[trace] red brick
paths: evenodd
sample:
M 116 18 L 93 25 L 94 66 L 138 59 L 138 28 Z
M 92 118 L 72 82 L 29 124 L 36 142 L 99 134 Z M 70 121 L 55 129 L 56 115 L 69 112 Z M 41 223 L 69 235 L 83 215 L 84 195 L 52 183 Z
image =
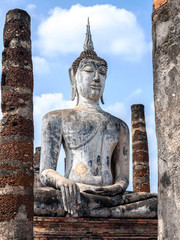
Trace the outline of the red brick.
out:
M 153 219 L 114 219 L 98 218 L 100 219 L 94 218 L 74 218 L 52 217 L 34 217 L 34 237 L 39 237 L 41 240 L 45 238 L 50 239 L 95 239 L 136 239 L 140 240 L 145 239 L 157 239 L 157 220 Z
M 28 188 L 32 188 L 33 186 L 33 172 L 32 170 L 29 174 L 25 173 L 18 173 L 20 171 L 15 172 L 12 168 L 11 174 L 10 172 L 7 172 L 7 174 L 2 174 L 2 170 L 0 170 L 0 188 L 4 188 L 7 185 L 15 187 L 21 186 L 24 189 Z M 4 169 L 3 168 L 3 173 L 4 173 Z
M 9 116 L 6 122 L 2 124 L 3 127 L 1 133 L 1 137 L 5 137 L 14 135 L 18 134 L 32 137 L 33 139 L 34 135 L 34 132 L 33 121 L 25 118 L 24 117 L 16 116 Z
M 10 161 L 13 160 L 20 160 L 24 162 L 31 162 L 33 158 L 33 143 L 29 142 L 18 142 L 12 141 L 10 142 L 4 143 L 0 143 L 0 159 L 4 160 L 7 159 Z
M 15 87 L 26 87 L 30 89 L 32 92 L 33 88 L 33 75 L 32 71 L 27 70 L 27 69 L 11 67 L 8 67 L 8 69 L 4 69 L 2 73 L 2 77 L 1 86 L 3 91 L 4 87 L 10 86 Z
M 26 207 L 27 217 L 28 220 L 31 220 L 33 216 L 32 208 L 33 206 L 33 195 L 13 195 L 11 194 L 7 195 L 3 194 L 5 195 L 0 195 L 0 222 L 7 221 L 14 218 L 18 212 L 21 205 L 23 205 Z

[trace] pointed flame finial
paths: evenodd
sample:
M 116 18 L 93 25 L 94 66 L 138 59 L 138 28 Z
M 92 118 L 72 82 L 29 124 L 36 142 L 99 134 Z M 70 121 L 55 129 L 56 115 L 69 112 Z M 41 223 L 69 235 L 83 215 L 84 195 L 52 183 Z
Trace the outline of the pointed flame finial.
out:
M 89 18 L 89 16 L 87 20 L 86 31 L 86 36 L 84 44 L 84 51 L 90 50 L 94 50 L 94 48 L 91 36 L 90 27 Z

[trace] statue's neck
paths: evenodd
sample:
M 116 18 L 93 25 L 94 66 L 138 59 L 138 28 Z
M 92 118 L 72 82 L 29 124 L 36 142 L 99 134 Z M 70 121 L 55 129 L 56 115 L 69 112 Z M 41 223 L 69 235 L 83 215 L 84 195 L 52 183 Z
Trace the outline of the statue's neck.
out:
M 94 109 L 101 110 L 101 108 L 99 104 L 99 100 L 96 101 L 96 100 L 87 99 L 81 96 L 79 99 L 79 103 L 78 103 L 77 107 L 85 108 Z

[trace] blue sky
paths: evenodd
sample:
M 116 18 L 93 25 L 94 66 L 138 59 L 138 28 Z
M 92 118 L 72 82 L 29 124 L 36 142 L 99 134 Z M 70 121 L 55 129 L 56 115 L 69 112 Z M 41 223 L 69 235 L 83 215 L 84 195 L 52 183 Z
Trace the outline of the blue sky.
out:
M 68 70 L 72 63 L 79 55 L 83 48 L 87 18 L 90 18 L 92 37 L 96 53 L 108 62 L 108 73 L 104 96 L 105 105 L 101 108 L 126 121 L 131 129 L 131 105 L 140 103 L 145 105 L 145 110 L 150 156 L 150 161 L 151 191 L 157 191 L 157 152 L 154 122 L 153 87 L 152 64 L 151 17 L 152 7 L 152 2 L 148 0 L 113 0 L 109 1 L 101 0 L 83 0 L 79 1 L 73 0 L 29 0 L 2 0 L 0 4 L 0 46 L 3 51 L 2 35 L 6 12 L 11 9 L 18 8 L 24 9 L 30 14 L 31 18 L 32 48 L 34 75 L 34 113 L 35 135 L 35 147 L 41 145 L 41 122 L 43 115 L 49 111 L 56 109 L 67 108 L 75 105 L 71 100 L 71 88 L 68 74 Z M 61 154 L 58 167 L 59 172 L 63 172 L 62 160 L 64 156 Z M 132 183 L 129 188 L 132 189 Z

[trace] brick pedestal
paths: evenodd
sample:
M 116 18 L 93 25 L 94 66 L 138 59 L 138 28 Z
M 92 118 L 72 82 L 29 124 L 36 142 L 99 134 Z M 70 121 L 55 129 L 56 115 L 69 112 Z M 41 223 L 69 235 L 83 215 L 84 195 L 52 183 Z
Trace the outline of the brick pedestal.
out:
M 75 218 L 53 217 L 34 217 L 34 240 L 43 240 L 68 239 L 72 239 L 76 240 L 79 239 L 83 240 L 88 239 L 119 239 L 124 240 L 129 239 L 138 240 L 149 239 L 153 240 L 157 239 L 157 219 L 117 219 L 95 218 Z

